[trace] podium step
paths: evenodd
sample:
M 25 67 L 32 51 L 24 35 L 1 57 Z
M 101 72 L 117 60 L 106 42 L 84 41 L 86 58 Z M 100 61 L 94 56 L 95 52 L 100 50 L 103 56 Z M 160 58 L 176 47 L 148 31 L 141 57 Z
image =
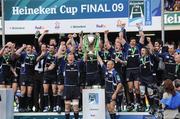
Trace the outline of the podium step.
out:
M 57 114 L 59 113 L 14 113 L 14 119 L 64 119 L 64 117 L 65 113 Z M 155 117 L 146 112 L 119 112 L 121 113 L 117 113 L 117 119 L 156 119 Z M 80 113 L 80 118 L 78 119 L 83 119 L 82 117 L 82 113 Z M 71 113 L 71 119 L 73 119 L 73 113 Z

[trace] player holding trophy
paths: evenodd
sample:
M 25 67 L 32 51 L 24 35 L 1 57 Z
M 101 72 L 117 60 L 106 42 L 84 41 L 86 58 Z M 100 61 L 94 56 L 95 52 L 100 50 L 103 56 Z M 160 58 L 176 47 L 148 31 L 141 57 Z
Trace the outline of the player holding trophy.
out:
M 99 49 L 100 35 L 98 33 L 94 34 L 91 33 L 91 34 L 84 35 L 83 38 L 83 51 L 84 55 L 85 69 L 86 78 L 85 82 L 85 86 L 89 86 L 91 87 L 95 85 L 98 85 L 99 87 L 100 81 L 99 68 L 97 60 L 97 56 Z

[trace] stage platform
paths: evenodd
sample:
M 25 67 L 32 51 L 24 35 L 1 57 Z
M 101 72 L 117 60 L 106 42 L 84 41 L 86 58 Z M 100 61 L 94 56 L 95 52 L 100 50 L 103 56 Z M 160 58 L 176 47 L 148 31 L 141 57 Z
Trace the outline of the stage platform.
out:
M 14 113 L 14 119 L 65 119 L 65 113 L 57 114 L 59 113 Z M 156 119 L 155 117 L 146 112 L 119 112 L 121 113 L 117 113 L 117 119 Z M 78 119 L 83 119 L 82 117 L 82 113 L 80 113 L 80 118 Z M 73 119 L 72 115 L 74 114 L 72 112 L 71 114 L 71 119 Z

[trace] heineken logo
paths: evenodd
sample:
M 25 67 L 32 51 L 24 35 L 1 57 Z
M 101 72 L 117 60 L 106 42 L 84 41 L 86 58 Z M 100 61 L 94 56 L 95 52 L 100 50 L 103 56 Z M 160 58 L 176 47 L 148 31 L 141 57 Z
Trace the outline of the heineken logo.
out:
M 164 24 L 167 25 L 180 25 L 180 12 L 174 12 L 172 13 L 165 13 L 164 16 Z

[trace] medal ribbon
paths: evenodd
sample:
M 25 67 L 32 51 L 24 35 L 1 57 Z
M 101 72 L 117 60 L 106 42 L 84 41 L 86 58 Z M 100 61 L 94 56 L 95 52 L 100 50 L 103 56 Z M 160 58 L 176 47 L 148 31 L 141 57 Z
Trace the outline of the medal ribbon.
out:
M 3 57 L 6 63 L 7 65 L 8 63 L 9 58 L 10 60 L 10 55 L 8 54 L 6 55 L 3 56 Z
M 119 58 L 119 57 L 121 54 L 121 52 L 116 52 L 115 54 L 115 58 Z
M 145 65 L 146 61 L 146 57 L 142 57 L 141 60 L 143 65 Z
M 136 51 L 136 46 L 135 48 L 131 48 L 131 54 L 134 55 Z
M 109 52 L 108 51 L 104 51 L 104 60 L 107 60 L 107 57 Z

